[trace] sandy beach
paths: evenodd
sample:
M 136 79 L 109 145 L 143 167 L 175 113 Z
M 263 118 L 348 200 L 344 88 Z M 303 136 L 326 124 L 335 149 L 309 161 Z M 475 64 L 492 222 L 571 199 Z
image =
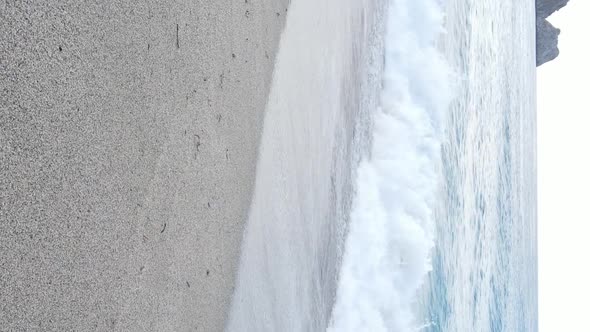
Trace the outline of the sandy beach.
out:
M 82 3 L 75 1 L 49 1 L 0 5 L 0 329 L 12 331 L 223 331 L 233 291 L 242 234 L 252 195 L 260 135 L 275 56 L 289 1 L 180 1 L 102 2 Z

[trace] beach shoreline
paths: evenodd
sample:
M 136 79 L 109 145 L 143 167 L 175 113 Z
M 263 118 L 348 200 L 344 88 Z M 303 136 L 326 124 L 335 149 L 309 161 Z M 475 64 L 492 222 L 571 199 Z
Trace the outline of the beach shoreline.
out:
M 221 4 L 215 1 L 118 4 L 111 1 L 81 6 L 78 2 L 0 5 L 0 231 L 0 326 L 9 330 L 222 331 L 231 302 L 243 231 L 253 190 L 258 147 L 275 58 L 289 0 Z

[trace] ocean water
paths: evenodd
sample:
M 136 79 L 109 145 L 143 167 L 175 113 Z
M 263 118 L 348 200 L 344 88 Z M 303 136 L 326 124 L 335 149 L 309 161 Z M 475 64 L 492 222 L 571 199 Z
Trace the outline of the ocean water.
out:
M 534 1 L 504 2 L 451 0 L 446 4 L 447 20 L 447 33 L 443 39 L 443 49 L 449 62 L 462 78 L 462 86 L 450 108 L 446 122 L 447 132 L 442 148 L 444 184 L 436 224 L 437 236 L 432 258 L 433 270 L 428 276 L 427 290 L 420 302 L 422 320 L 432 324 L 424 331 L 538 331 L 537 323 L 536 132 L 536 90 Z
M 529 331 L 537 330 L 535 96 L 534 2 L 510 3 L 457 0 L 292 0 L 275 65 L 259 153 L 255 190 L 245 231 L 238 277 L 227 327 L 228 331 Z

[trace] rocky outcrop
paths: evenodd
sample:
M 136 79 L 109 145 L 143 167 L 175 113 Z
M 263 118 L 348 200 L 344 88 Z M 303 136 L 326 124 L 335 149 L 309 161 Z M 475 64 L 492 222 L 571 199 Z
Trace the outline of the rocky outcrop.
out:
M 560 30 L 554 27 L 554 26 L 546 20 L 551 14 L 565 6 L 569 0 L 537 0 L 536 4 L 536 64 L 539 66 L 554 59 L 559 55 L 558 42 L 558 37 Z
M 536 65 L 539 66 L 547 62 L 555 59 L 559 55 L 558 42 L 558 37 L 560 30 L 556 28 L 550 23 L 546 19 L 542 19 L 536 21 Z
M 555 12 L 562 8 L 567 4 L 569 0 L 536 0 L 536 12 L 537 20 L 545 19 Z

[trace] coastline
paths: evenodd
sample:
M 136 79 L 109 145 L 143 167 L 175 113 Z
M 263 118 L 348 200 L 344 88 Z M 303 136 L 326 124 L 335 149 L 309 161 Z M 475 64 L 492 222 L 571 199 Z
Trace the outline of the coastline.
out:
M 8 329 L 159 331 L 222 331 L 232 297 L 243 231 L 252 195 L 259 142 L 275 56 L 289 0 L 225 4 L 189 1 L 122 5 L 109 2 L 82 6 L 77 4 L 1 5 L 0 16 L 0 149 L 0 252 L 0 292 L 1 298 L 0 325 Z
M 341 261 L 355 186 L 355 171 L 362 157 L 368 153 L 371 125 L 370 112 L 375 108 L 381 80 L 378 67 L 382 59 L 381 45 L 384 1 L 379 0 L 315 2 L 311 0 L 300 0 L 290 8 L 275 66 L 260 148 L 255 189 L 243 243 L 238 280 L 227 331 L 325 331 L 329 326 L 337 290 Z

